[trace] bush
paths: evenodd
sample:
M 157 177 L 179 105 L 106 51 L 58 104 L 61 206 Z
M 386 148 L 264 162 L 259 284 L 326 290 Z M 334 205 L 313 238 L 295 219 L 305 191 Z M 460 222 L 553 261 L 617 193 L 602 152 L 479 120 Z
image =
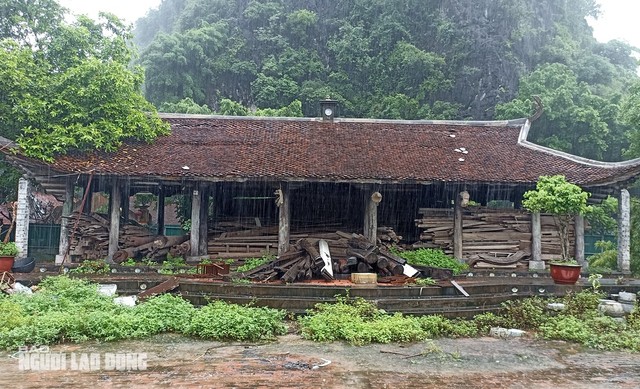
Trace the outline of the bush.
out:
M 191 303 L 178 296 L 168 294 L 164 294 L 152 298 L 137 307 L 138 313 L 144 321 L 146 326 L 150 328 L 152 333 L 169 332 L 185 332 L 189 326 L 192 318 L 196 311 Z
M 244 340 L 248 341 L 269 340 L 276 336 L 285 334 L 287 329 L 283 322 L 285 311 L 267 308 L 250 307 L 231 304 L 221 301 L 215 301 L 196 311 L 187 329 L 186 333 L 204 338 L 220 340 Z
M 548 319 L 548 315 L 545 313 L 545 309 L 547 302 L 541 298 L 537 297 L 530 298 L 519 300 L 512 300 L 502 303 L 500 315 L 503 319 L 502 324 L 507 327 L 525 329 L 537 329 L 542 323 Z
M 445 254 L 442 250 L 438 249 L 417 249 L 419 250 L 399 252 L 398 255 L 403 258 L 406 259 L 409 264 L 427 266 L 431 267 L 451 269 L 454 274 L 459 274 L 463 271 L 468 269 L 468 265 L 465 263 L 461 263 L 454 258 Z

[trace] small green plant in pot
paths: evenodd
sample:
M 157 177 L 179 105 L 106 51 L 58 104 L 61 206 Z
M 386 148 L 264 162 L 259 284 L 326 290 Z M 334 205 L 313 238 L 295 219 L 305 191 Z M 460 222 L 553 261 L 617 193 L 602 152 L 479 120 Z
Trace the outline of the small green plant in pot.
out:
M 556 283 L 575 283 L 580 273 L 580 265 L 570 257 L 569 244 L 569 229 L 572 219 L 577 215 L 583 215 L 590 211 L 591 206 L 587 206 L 587 200 L 590 195 L 577 185 L 567 182 L 564 176 L 560 175 L 553 176 L 540 176 L 535 189 L 528 191 L 524 194 L 523 207 L 531 212 L 547 213 L 552 215 L 559 234 L 561 249 L 561 258 L 550 263 L 552 277 Z M 571 278 L 563 281 L 556 279 L 555 275 L 562 277 L 568 276 Z
M 0 272 L 6 271 L 10 271 L 13 266 L 15 257 L 18 253 L 18 249 L 15 242 L 0 242 Z

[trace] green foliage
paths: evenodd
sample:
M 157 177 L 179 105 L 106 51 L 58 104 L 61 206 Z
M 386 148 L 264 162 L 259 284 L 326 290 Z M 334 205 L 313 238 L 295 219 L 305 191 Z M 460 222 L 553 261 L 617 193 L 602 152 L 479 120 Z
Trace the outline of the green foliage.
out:
M 0 116 L 11 119 L 0 123 L 0 135 L 16 140 L 27 156 L 52 161 L 55 156 L 73 150 L 95 150 L 114 151 L 125 139 L 135 139 L 149 142 L 159 135 L 167 134 L 170 128 L 156 116 L 154 107 L 145 100 L 141 92 L 143 77 L 142 68 L 128 66 L 135 52 L 129 43 L 131 36 L 129 29 L 113 15 L 103 13 L 98 22 L 82 16 L 71 24 L 65 22 L 63 10 L 47 1 L 53 7 L 42 12 L 35 10 L 39 5 L 21 3 L 17 6 L 8 8 L 2 3 L 3 33 L 0 37 L 0 66 L 2 73 L 0 85 Z
M 429 277 L 425 278 L 420 278 L 416 279 L 414 284 L 418 286 L 432 286 L 437 284 L 437 282 L 433 279 Z
M 267 308 L 252 307 L 229 304 L 222 301 L 215 301 L 196 311 L 187 329 L 188 334 L 195 335 L 203 338 L 219 340 L 244 340 L 248 341 L 271 340 L 276 336 L 286 334 L 286 327 L 282 321 L 285 315 L 285 311 Z
M 237 267 L 237 272 L 242 273 L 257 268 L 257 267 L 270 262 L 274 260 L 276 256 L 270 255 L 265 255 L 259 258 L 247 258 L 242 266 Z
M 419 249 L 412 251 L 407 251 L 399 252 L 398 255 L 406 260 L 410 264 L 420 265 L 448 269 L 452 269 L 454 274 L 459 274 L 468 268 L 467 264 L 459 262 L 454 258 L 445 254 L 441 249 Z
M 590 210 L 585 214 L 585 218 L 588 222 L 590 227 L 590 234 L 609 235 L 617 235 L 617 221 L 615 217 L 618 211 L 618 200 L 613 197 L 609 196 L 600 204 L 591 206 Z
M 374 304 L 361 298 L 351 299 L 347 297 L 337 297 L 335 303 L 325 303 L 317 304 L 316 307 L 298 320 L 301 326 L 301 333 L 304 338 L 322 342 L 342 340 L 358 345 L 373 343 L 408 342 L 427 339 L 427 335 L 416 318 L 404 316 L 400 314 L 389 315 L 376 308 Z
M 72 273 L 99 274 L 105 274 L 110 273 L 110 265 L 102 260 L 84 260 L 77 268 L 69 270 Z
M 589 212 L 591 207 L 587 205 L 587 200 L 590 194 L 584 191 L 577 185 L 567 182 L 564 176 L 560 175 L 553 176 L 540 176 L 536 185 L 536 189 L 527 191 L 524 195 L 523 205 L 528 211 L 535 212 L 549 213 L 553 215 L 557 223 L 562 249 L 562 260 L 567 261 L 569 257 L 568 227 L 572 217 L 579 214 L 584 214 Z
M 138 265 L 134 258 L 130 258 L 132 257 L 128 258 L 119 265 L 125 266 L 129 266 L 129 267 Z
M 503 324 L 507 327 L 511 328 L 532 329 L 538 328 L 541 324 L 547 320 L 548 316 L 545 312 L 546 301 L 538 297 L 534 297 L 520 300 L 510 300 L 502 304 L 501 309 L 501 316 L 503 319 Z
M 265 308 L 255 308 L 217 302 L 198 310 L 180 297 L 167 294 L 151 298 L 147 301 L 134 307 L 126 307 L 115 304 L 111 298 L 100 295 L 96 284 L 66 276 L 46 277 L 39 285 L 39 290 L 32 295 L 18 294 L 0 297 L 0 308 L 4 314 L 0 326 L 0 349 L 13 349 L 25 345 L 44 345 L 67 341 L 78 342 L 94 339 L 104 341 L 138 338 L 164 332 L 175 332 L 217 339 L 236 340 L 265 340 L 287 332 L 283 322 L 284 312 Z
M 18 250 L 17 246 L 15 242 L 1 242 L 0 240 L 0 256 L 15 256 L 18 254 Z
M 209 107 L 205 105 L 199 105 L 192 100 L 191 98 L 187 97 L 177 102 L 173 103 L 166 102 L 162 103 L 158 109 L 160 112 L 173 113 L 196 114 L 202 114 L 209 115 L 213 113 Z
M 597 241 L 594 246 L 600 250 L 600 252 L 593 255 L 588 258 L 589 266 L 590 269 L 606 269 L 613 270 L 617 268 L 617 250 L 613 242 L 607 241 Z

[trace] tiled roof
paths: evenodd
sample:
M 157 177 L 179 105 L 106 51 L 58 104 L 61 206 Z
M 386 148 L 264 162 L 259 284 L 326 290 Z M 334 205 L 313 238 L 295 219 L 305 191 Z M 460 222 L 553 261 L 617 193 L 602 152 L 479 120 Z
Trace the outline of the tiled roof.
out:
M 154 177 L 168 179 L 200 178 L 210 180 L 285 180 L 403 182 L 452 181 L 483 182 L 535 182 L 540 175 L 564 174 L 569 181 L 582 185 L 610 183 L 627 179 L 640 171 L 639 163 L 606 164 L 556 154 L 518 140 L 526 121 L 506 122 L 441 122 L 338 119 L 334 122 L 324 122 L 320 119 L 293 119 L 230 117 L 175 117 L 165 117 L 172 127 L 172 134 L 158 139 L 153 143 L 127 143 L 114 153 L 93 152 L 88 154 L 60 156 L 50 167 L 59 172 L 87 172 L 93 170 L 98 174 Z

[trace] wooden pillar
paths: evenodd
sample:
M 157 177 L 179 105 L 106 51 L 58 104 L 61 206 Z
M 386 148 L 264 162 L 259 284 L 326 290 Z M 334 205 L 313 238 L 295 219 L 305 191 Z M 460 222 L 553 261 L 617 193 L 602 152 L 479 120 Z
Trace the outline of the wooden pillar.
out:
M 279 209 L 279 219 L 278 242 L 278 255 L 282 255 L 289 250 L 290 242 L 290 198 L 289 187 L 287 183 L 283 183 L 280 188 L 275 192 L 278 196 L 277 202 Z
M 191 202 L 192 200 L 191 217 L 190 244 L 191 244 L 191 256 L 195 257 L 199 256 L 200 240 L 200 226 L 201 204 L 202 197 L 201 197 L 199 185 L 196 185 L 192 192 L 192 195 Z
M 460 261 L 463 261 L 463 227 L 462 196 L 458 194 L 455 201 L 454 206 L 454 228 L 453 235 L 454 257 Z
M 545 270 L 545 264 L 542 260 L 542 242 L 541 221 L 540 212 L 535 212 L 531 214 L 531 248 L 532 254 L 531 259 L 529 262 L 529 269 L 534 270 Z
M 158 194 L 157 210 L 157 235 L 164 235 L 165 223 L 165 194 L 164 187 L 160 186 Z
M 121 210 L 120 206 L 122 201 L 122 193 L 119 180 L 117 178 L 113 178 L 110 196 L 110 205 L 111 209 L 110 216 L 109 244 L 108 249 L 108 261 L 112 263 L 113 256 L 118 250 L 118 246 L 120 223 Z
M 74 186 L 72 181 L 68 179 L 65 186 L 65 196 L 62 211 L 59 246 L 59 252 L 55 259 L 55 264 L 62 264 L 64 261 L 70 246 L 70 221 L 68 218 L 72 213 L 73 209 L 74 191 Z
M 588 267 L 588 264 L 585 259 L 585 252 L 584 229 L 584 215 L 576 215 L 574 219 L 575 241 L 575 260 L 584 268 Z
M 209 199 L 209 189 L 206 185 L 201 185 L 200 190 L 201 202 L 200 211 L 199 246 L 198 255 L 201 256 L 207 255 L 208 249 L 208 221 Z
M 28 256 L 28 242 L 29 230 L 30 208 L 31 185 L 28 179 L 20 177 L 18 187 L 18 195 L 16 213 L 14 216 L 15 222 L 15 243 L 18 249 L 18 257 L 21 258 Z
M 87 193 L 86 197 L 85 204 L 82 211 L 85 214 L 91 214 L 92 212 L 93 191 L 92 188 L 93 184 L 87 186 L 85 186 L 84 191 L 88 192 Z M 83 195 L 84 197 L 84 192 Z
M 631 228 L 630 209 L 631 211 L 630 196 L 627 189 L 622 189 L 619 196 L 618 207 L 618 255 L 617 262 L 619 271 L 627 273 L 630 272 L 630 232 Z
M 130 180 L 128 179 L 123 182 L 122 190 L 121 203 L 121 209 L 123 222 L 126 224 L 129 220 L 130 198 Z
M 382 195 L 376 191 L 365 197 L 365 201 L 364 226 L 364 230 L 363 234 L 372 244 L 377 244 L 377 234 L 378 222 L 377 217 L 378 205 L 382 199 Z

